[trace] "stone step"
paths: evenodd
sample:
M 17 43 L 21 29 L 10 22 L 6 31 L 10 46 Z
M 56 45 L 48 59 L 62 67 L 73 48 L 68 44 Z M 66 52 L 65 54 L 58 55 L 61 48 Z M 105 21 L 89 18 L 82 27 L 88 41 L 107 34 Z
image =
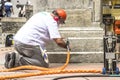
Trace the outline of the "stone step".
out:
M 70 63 L 98 63 L 99 61 L 99 63 L 103 62 L 103 52 L 70 52 Z M 48 55 L 50 63 L 62 63 L 66 61 L 67 52 L 48 52 Z
M 70 28 L 60 28 L 59 30 L 61 34 L 61 36 L 65 38 L 65 39 L 68 38 L 70 42 L 71 48 L 71 53 L 70 62 L 75 62 L 73 63 L 82 62 L 88 62 L 92 63 L 97 62 L 95 63 L 99 62 L 103 62 L 103 37 L 104 33 L 103 29 L 102 29 L 99 27 L 79 27 L 81 28 L 77 27 L 72 27 Z M 66 49 L 61 48 L 56 45 L 55 42 L 49 44 L 47 48 L 50 62 L 55 63 L 53 62 L 57 63 L 55 62 L 61 63 L 66 61 L 66 56 L 67 52 L 66 51 L 65 53 Z
M 79 38 L 75 37 L 70 37 L 67 39 L 69 39 L 72 50 L 72 51 L 77 52 L 86 52 L 87 50 L 87 52 L 91 51 L 89 52 L 94 51 L 92 52 L 96 51 L 94 52 L 99 51 L 103 51 L 103 38 L 101 37 L 89 37 L 91 38 L 85 37 L 84 38 L 78 37 Z M 58 44 L 57 46 L 55 42 L 50 42 L 52 43 L 49 43 L 48 47 L 47 45 L 47 50 L 50 52 L 54 52 L 52 51 L 56 52 L 60 52 L 65 50 L 64 49 L 59 47 Z
M 60 28 L 59 30 L 61 34 L 61 36 L 65 38 L 68 37 L 103 37 L 104 32 L 102 28 L 98 27 L 71 27 L 69 28 Z
M 84 28 L 74 27 L 74 28 L 72 27 L 70 28 L 61 28 L 59 29 L 61 33 L 62 37 L 66 38 L 64 39 L 68 38 L 70 42 L 72 49 L 72 51 L 77 52 L 84 52 L 88 51 L 86 52 L 91 51 L 89 52 L 94 51 L 92 52 L 97 51 L 103 51 L 103 33 L 104 35 L 103 29 L 94 27 L 89 28 L 85 28 L 84 26 Z M 59 51 L 64 51 L 64 49 L 59 47 L 53 42 L 49 43 L 49 44 L 47 48 L 47 50 L 51 52 L 52 51 L 53 53 L 53 51 L 57 52 L 57 51 L 61 52 Z
M 87 28 L 83 27 L 82 28 L 76 27 L 72 27 L 70 28 L 60 28 L 59 30 L 63 38 L 64 37 L 66 39 L 68 38 L 70 42 L 71 48 L 72 49 L 71 52 L 70 62 L 102 62 L 103 60 L 103 35 L 104 33 L 102 29 L 100 28 L 92 27 L 88 28 L 87 26 Z M 66 58 L 66 49 L 61 48 L 54 43 L 56 42 L 51 42 L 53 43 L 49 43 L 49 46 L 48 44 L 47 49 L 49 57 L 50 62 L 65 62 Z M 5 37 L 6 34 L 2 35 L 3 36 Z M 3 41 L 5 40 L 3 39 L 2 39 Z

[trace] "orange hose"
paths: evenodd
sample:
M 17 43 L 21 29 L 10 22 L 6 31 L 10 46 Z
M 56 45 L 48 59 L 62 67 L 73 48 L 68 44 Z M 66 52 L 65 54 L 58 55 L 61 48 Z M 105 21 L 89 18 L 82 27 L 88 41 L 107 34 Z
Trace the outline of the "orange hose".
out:
M 22 66 L 14 68 L 8 69 L 6 69 L 0 70 L 0 72 L 7 72 L 14 71 L 22 69 L 28 69 L 35 70 L 39 70 L 39 72 L 25 73 L 21 74 L 9 75 L 4 76 L 6 75 L 0 76 L 0 80 L 10 79 L 17 78 L 21 78 L 33 76 L 38 76 L 43 75 L 54 74 L 69 73 L 100 73 L 103 71 L 99 70 L 77 70 L 79 69 L 75 70 L 64 70 L 68 64 L 70 59 L 70 53 L 68 50 L 66 62 L 63 66 L 56 68 L 46 68 L 35 66 L 30 65 L 26 66 Z
M 53 70 L 51 71 L 44 71 L 40 72 L 42 71 L 31 73 L 17 74 L 13 75 L 1 76 L 0 75 L 0 80 L 8 79 L 19 78 L 27 77 L 34 76 L 46 75 L 51 74 L 56 74 L 69 73 L 101 73 L 103 71 L 97 70 Z

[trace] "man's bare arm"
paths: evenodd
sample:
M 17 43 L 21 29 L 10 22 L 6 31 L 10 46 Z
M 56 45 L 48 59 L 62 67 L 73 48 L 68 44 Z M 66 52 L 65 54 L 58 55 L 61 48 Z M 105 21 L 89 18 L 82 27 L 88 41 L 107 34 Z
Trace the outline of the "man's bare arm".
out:
M 52 39 L 56 42 L 57 45 L 63 48 L 67 48 L 67 46 L 64 40 L 62 39 L 64 38 L 54 38 L 56 39 Z

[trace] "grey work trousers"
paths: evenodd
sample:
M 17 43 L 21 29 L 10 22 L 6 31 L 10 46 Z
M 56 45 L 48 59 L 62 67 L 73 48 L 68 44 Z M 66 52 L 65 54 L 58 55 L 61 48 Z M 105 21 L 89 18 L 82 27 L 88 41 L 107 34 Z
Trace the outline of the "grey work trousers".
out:
M 33 65 L 43 67 L 48 67 L 49 65 L 49 64 L 45 62 L 43 57 L 41 53 L 40 47 L 38 45 L 36 46 L 24 44 L 20 42 L 16 41 L 15 42 L 14 46 L 17 52 L 16 54 L 16 58 L 15 62 L 16 60 L 15 64 L 16 68 L 17 66 L 26 65 Z

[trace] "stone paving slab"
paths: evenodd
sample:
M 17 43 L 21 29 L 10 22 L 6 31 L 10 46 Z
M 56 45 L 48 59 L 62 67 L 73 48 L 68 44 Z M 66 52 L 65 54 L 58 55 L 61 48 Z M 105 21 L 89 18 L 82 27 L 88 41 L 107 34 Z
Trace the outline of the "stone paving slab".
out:
M 66 76 L 74 76 L 89 75 L 101 75 L 101 73 L 66 73 L 64 74 L 56 74 L 48 75 L 34 76 L 22 78 L 10 79 L 8 80 L 54 80 L 54 78 L 56 78 Z M 77 69 L 80 70 L 78 69 L 91 70 L 101 70 L 103 67 L 103 63 L 71 63 L 65 68 L 69 70 L 70 68 L 70 70 L 73 69 Z M 79 80 L 77 79 L 82 80 L 120 80 L 120 77 L 72 77 L 74 78 L 70 78 L 58 79 L 59 80 Z M 13 75 L 25 73 L 34 72 L 39 72 L 36 70 L 18 70 L 20 71 L 8 72 L 4 72 L 0 73 L 0 77 L 2 75 Z M 59 67 L 63 65 L 63 63 L 50 63 L 50 68 L 52 68 Z M 0 69 L 5 69 L 3 65 L 1 65 Z M 118 67 L 120 67 L 120 64 L 118 64 Z

